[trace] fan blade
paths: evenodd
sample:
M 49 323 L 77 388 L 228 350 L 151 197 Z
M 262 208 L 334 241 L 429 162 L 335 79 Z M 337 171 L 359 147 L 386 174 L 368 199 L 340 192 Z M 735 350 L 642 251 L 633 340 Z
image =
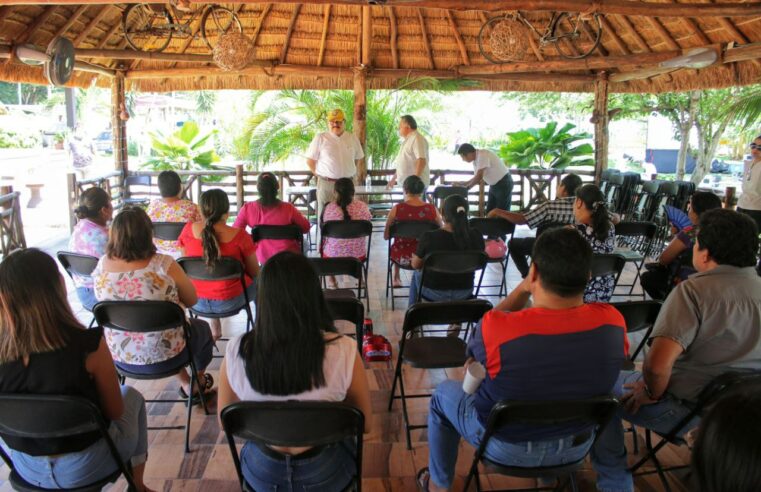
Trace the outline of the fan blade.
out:
M 623 82 L 650 78 L 659 75 L 672 72 L 679 69 L 677 68 L 651 67 L 628 72 L 624 72 L 612 74 L 608 79 L 612 82 Z
M 697 69 L 704 68 L 713 64 L 718 60 L 718 55 L 715 50 L 708 48 L 698 48 L 686 52 L 686 54 L 660 63 L 660 67 L 667 68 L 688 68 Z

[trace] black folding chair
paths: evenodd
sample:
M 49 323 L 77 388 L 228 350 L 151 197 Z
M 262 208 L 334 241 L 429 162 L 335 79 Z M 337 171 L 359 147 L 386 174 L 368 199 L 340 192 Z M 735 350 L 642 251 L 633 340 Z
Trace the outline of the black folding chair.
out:
M 565 478 L 564 486 L 569 483 L 573 492 L 579 491 L 575 478 L 575 472 L 582 468 L 587 456 L 573 462 L 552 466 L 526 467 L 505 465 L 489 460 L 484 454 L 489 441 L 495 433 L 507 426 L 518 424 L 542 427 L 549 427 L 572 424 L 585 425 L 593 429 L 586 432 L 594 432 L 596 440 L 600 430 L 606 426 L 618 407 L 618 402 L 613 396 L 602 396 L 585 399 L 550 401 L 502 401 L 495 404 L 490 413 L 484 433 L 474 457 L 462 491 L 467 491 L 471 481 L 475 478 L 477 491 L 482 491 L 478 470 L 478 465 L 481 461 L 490 471 L 509 476 L 528 478 L 553 477 L 560 479 Z
M 429 303 L 417 303 L 407 309 L 405 316 L 388 407 L 390 412 L 395 399 L 401 399 L 407 444 L 407 449 L 411 449 L 411 441 L 410 430 L 424 428 L 428 425 L 410 425 L 406 402 L 406 398 L 428 398 L 432 394 L 405 394 L 402 370 L 403 363 L 420 369 L 438 369 L 464 366 L 466 358 L 466 342 L 459 337 L 439 336 L 418 336 L 422 334 L 435 334 L 444 330 L 438 329 L 423 330 L 424 325 L 439 325 L 457 323 L 468 323 L 465 339 L 472 323 L 477 322 L 493 307 L 491 303 L 482 299 Z M 399 387 L 399 397 L 396 394 L 397 383 Z
M 192 316 L 219 319 L 236 316 L 241 310 L 245 310 L 247 316 L 246 331 L 254 328 L 254 318 L 250 306 L 251 300 L 248 295 L 245 279 L 245 270 L 243 265 L 239 260 L 229 257 L 221 257 L 212 268 L 208 267 L 202 257 L 183 257 L 176 260 L 191 280 L 207 281 L 212 280 L 239 280 L 243 288 L 244 304 L 222 313 L 214 313 L 202 311 L 192 306 L 188 308 Z
M 326 299 L 337 298 L 351 298 L 362 299 L 362 281 L 364 274 L 364 268 L 362 262 L 356 258 L 350 257 L 322 258 L 310 257 L 309 260 L 319 277 L 323 278 L 327 276 L 344 275 L 351 276 L 357 280 L 357 290 L 356 295 L 352 289 L 341 288 L 337 289 L 325 289 L 323 284 L 324 294 Z M 369 302 L 367 288 L 365 288 L 364 293 Z
M 356 338 L 358 350 L 361 355 L 362 352 L 363 330 L 365 315 L 364 305 L 359 299 L 353 298 L 326 298 L 326 302 L 330 311 L 334 321 L 338 320 L 351 322 L 355 325 L 355 333 L 351 335 Z
M 626 262 L 626 258 L 619 254 L 594 254 L 592 259 L 591 270 L 591 278 L 599 277 L 614 276 L 614 281 L 613 292 L 614 292 Z
M 465 250 L 467 251 L 436 251 L 429 254 L 424 259 L 421 275 L 421 280 L 417 296 L 416 302 L 427 301 L 432 301 L 424 296 L 422 292 L 425 285 L 426 287 L 426 276 L 432 273 L 440 275 L 451 275 L 474 274 L 479 270 L 484 270 L 487 264 L 488 257 L 484 251 Z M 479 279 L 475 294 L 471 295 L 471 299 L 477 297 L 481 286 Z
M 310 224 L 310 229 L 307 235 L 309 252 L 315 250 L 316 240 L 316 236 L 314 243 L 312 240 L 312 227 L 318 227 L 317 206 L 317 190 L 313 188 L 309 190 L 307 200 L 307 219 Z
M 151 181 L 151 176 L 147 175 L 132 175 L 124 178 L 123 183 L 123 197 L 122 201 L 124 205 L 146 205 L 149 201 L 149 197 L 133 198 L 132 195 L 131 187 L 134 186 L 148 187 L 150 193 Z
M 670 467 L 663 467 L 656 455 L 666 444 L 685 445 L 686 441 L 680 436 L 687 430 L 686 426 L 694 419 L 701 416 L 708 411 L 711 406 L 716 403 L 719 399 L 735 392 L 746 391 L 761 391 L 761 371 L 741 371 L 737 370 L 724 373 L 713 379 L 701 392 L 689 413 L 673 426 L 667 433 L 663 434 L 646 428 L 645 439 L 647 454 L 631 467 L 629 471 L 634 473 L 649 461 L 653 462 L 655 469 L 641 472 L 637 475 L 657 473 L 666 491 L 671 491 L 665 472 L 688 468 L 689 464 Z M 661 438 L 660 442 L 653 446 L 652 439 L 653 432 Z M 757 422 L 748 422 L 747 425 L 757 425 Z
M 58 251 L 56 257 L 72 280 L 74 279 L 75 275 L 81 277 L 91 277 L 92 273 L 98 264 L 99 259 L 93 256 L 71 252 L 63 251 Z M 93 317 L 89 326 L 92 327 L 95 321 Z M 86 310 L 91 311 L 87 306 L 83 306 Z
M 389 238 L 387 242 L 388 261 L 387 266 L 386 298 L 391 292 L 391 296 L 392 310 L 395 309 L 394 297 L 409 297 L 402 295 L 395 295 L 392 277 L 392 268 L 394 264 L 400 268 L 406 270 L 414 270 L 410 265 L 404 265 L 393 260 L 391 253 L 392 242 L 401 239 L 411 239 L 418 240 L 425 232 L 438 229 L 439 225 L 434 222 L 410 221 L 400 221 L 392 223 L 389 230 Z M 409 286 L 396 287 L 399 288 L 409 288 Z
M 177 241 L 186 224 L 185 222 L 152 222 L 154 238 L 169 241 Z
M 365 220 L 349 220 L 347 221 L 328 221 L 322 224 L 320 238 L 320 256 L 322 256 L 325 241 L 327 238 L 340 239 L 350 239 L 367 238 L 366 254 L 364 260 L 360 260 L 362 264 L 366 281 L 368 277 L 369 260 L 371 251 L 371 243 L 373 228 L 372 222 Z
M 251 230 L 252 242 L 257 243 L 262 240 L 266 239 L 271 240 L 293 240 L 299 242 L 299 250 L 303 255 L 304 249 L 304 234 L 300 228 L 296 225 L 256 225 Z
M 468 195 L 468 188 L 461 186 L 436 186 L 431 194 L 432 200 L 436 207 L 440 208 L 444 200 L 450 196 L 454 195 L 458 195 L 464 197 L 467 201 Z
M 652 222 L 641 222 L 621 221 L 615 228 L 617 246 L 613 253 L 623 256 L 627 262 L 633 262 L 636 268 L 636 274 L 634 279 L 631 284 L 622 284 L 616 286 L 618 287 L 630 287 L 627 296 L 632 296 L 634 288 L 638 283 L 640 276 L 641 269 L 646 259 L 651 253 L 658 228 L 656 224 Z M 645 296 L 645 292 L 643 288 L 642 294 L 643 300 Z
M 281 446 L 286 447 L 323 446 L 353 439 L 355 443 L 355 457 L 356 475 L 352 483 L 346 484 L 347 491 L 352 485 L 357 492 L 361 492 L 362 455 L 364 426 L 364 417 L 361 411 L 344 403 L 309 401 L 290 401 L 286 402 L 236 402 L 224 408 L 221 413 L 221 422 L 237 472 L 242 491 L 254 491 L 243 476 L 235 438 L 253 442 L 260 446 Z
M 492 239 L 497 238 L 502 238 L 505 242 L 507 246 L 504 257 L 500 258 L 493 258 L 487 257 L 487 263 L 497 263 L 500 265 L 502 274 L 500 283 L 496 285 L 483 285 L 482 282 L 487 268 L 483 269 L 479 281 L 480 288 L 499 288 L 498 292 L 495 296 L 500 297 L 507 294 L 506 281 L 506 272 L 509 260 L 509 244 L 513 237 L 516 225 L 502 218 L 472 218 L 468 221 L 470 226 L 480 232 L 483 237 Z
M 138 490 L 133 480 L 130 464 L 123 462 L 115 445 L 108 432 L 108 427 L 99 409 L 93 402 L 81 397 L 62 395 L 0 394 L 0 433 L 7 436 L 39 440 L 67 438 L 88 433 L 98 433 L 107 444 L 109 451 L 117 466 L 117 470 L 100 480 L 88 485 L 67 490 L 82 492 L 98 492 L 109 483 L 114 482 L 123 474 L 131 491 Z M 6 453 L 0 447 L 0 455 L 10 469 L 9 481 L 14 490 L 27 492 L 48 490 L 26 482 L 18 473 Z
M 185 453 L 189 452 L 190 422 L 194 398 L 193 391 L 196 387 L 198 370 L 195 364 L 191 347 L 188 325 L 184 310 L 176 303 L 169 301 L 102 301 L 95 305 L 94 314 L 99 326 L 112 330 L 141 333 L 152 333 L 181 327 L 186 344 L 185 350 L 171 360 L 175 362 L 171 368 L 152 374 L 136 373 L 115 362 L 116 369 L 122 379 L 155 380 L 171 377 L 190 366 L 190 393 L 186 399 L 146 399 L 146 402 L 177 403 L 185 403 L 187 407 L 187 418 L 184 426 L 149 427 L 150 430 L 165 429 L 185 429 Z M 203 391 L 199 391 L 200 403 L 204 410 L 205 414 L 209 415 Z

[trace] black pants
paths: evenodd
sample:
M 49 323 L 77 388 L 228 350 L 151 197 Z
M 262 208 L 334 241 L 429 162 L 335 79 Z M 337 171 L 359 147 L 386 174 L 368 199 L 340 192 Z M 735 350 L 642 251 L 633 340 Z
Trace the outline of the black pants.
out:
M 512 197 L 513 182 L 510 173 L 507 173 L 503 178 L 493 185 L 489 187 L 486 209 L 486 213 L 496 208 L 510 211 L 511 196 Z
M 523 278 L 527 277 L 529 270 L 528 258 L 531 254 L 536 237 L 526 237 L 524 238 L 515 238 L 510 241 L 509 248 L 509 254 Z
M 739 212 L 747 215 L 756 222 L 758 232 L 761 233 L 761 210 L 755 210 L 745 209 L 738 207 L 737 210 Z

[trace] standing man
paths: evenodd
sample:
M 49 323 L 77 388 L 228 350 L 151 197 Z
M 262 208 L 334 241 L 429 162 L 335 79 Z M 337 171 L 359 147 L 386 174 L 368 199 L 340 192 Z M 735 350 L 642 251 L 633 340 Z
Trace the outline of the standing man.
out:
M 389 183 L 389 188 L 393 187 L 397 183 L 403 183 L 408 176 L 414 175 L 419 176 L 427 188 L 430 181 L 428 144 L 426 140 L 417 130 L 417 124 L 414 118 L 410 115 L 405 115 L 400 118 L 399 127 L 399 134 L 404 140 L 395 161 L 396 165 L 396 173 Z
M 335 181 L 341 178 L 351 178 L 356 174 L 357 166 L 364 155 L 362 147 L 358 139 L 350 132 L 345 131 L 345 117 L 343 111 L 339 109 L 333 109 L 328 114 L 329 131 L 321 133 L 315 136 L 307 151 L 307 165 L 317 179 L 317 216 L 321 218 L 323 206 L 333 199 Z
M 750 146 L 751 159 L 744 162 L 744 177 L 742 183 L 742 194 L 739 199 L 737 205 L 737 211 L 744 213 L 752 218 L 756 224 L 758 229 L 761 231 L 761 134 L 753 140 Z
M 513 181 L 508 169 L 502 160 L 490 150 L 482 149 L 477 149 L 469 143 L 459 145 L 457 152 L 464 162 L 472 163 L 474 168 L 474 177 L 463 185 L 469 189 L 483 180 L 489 187 L 487 204 L 485 212 L 487 213 L 494 209 L 510 210 Z

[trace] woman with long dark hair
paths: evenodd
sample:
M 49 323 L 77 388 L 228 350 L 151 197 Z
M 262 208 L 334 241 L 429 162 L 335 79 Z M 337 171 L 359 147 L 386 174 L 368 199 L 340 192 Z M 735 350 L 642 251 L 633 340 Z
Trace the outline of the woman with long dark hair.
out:
M 68 248 L 71 252 L 93 256 L 98 258 L 102 257 L 105 252 L 108 239 L 108 222 L 112 219 L 113 209 L 110 195 L 100 187 L 91 187 L 80 194 L 78 207 L 74 209 L 74 214 L 78 219 L 69 242 Z M 86 309 L 91 310 L 97 301 L 94 294 L 92 277 L 82 277 L 74 274 L 73 280 L 79 300 Z
M 30 248 L 12 253 L 0 263 L 0 393 L 44 395 L 60 394 L 85 398 L 97 406 L 108 424 L 108 431 L 122 459 L 131 463 L 133 476 L 139 492 L 149 491 L 142 481 L 147 455 L 147 427 L 145 402 L 141 394 L 129 386 L 119 386 L 114 364 L 101 328 L 86 329 L 79 323 L 67 301 L 66 288 L 55 261 L 41 250 Z M 106 444 L 98 432 L 63 438 L 50 438 L 42 440 L 9 436 L 0 432 L 0 445 L 12 461 L 16 471 L 26 481 L 43 489 L 79 488 L 109 476 L 118 469 Z
M 468 225 L 468 204 L 467 199 L 459 195 L 451 195 L 445 199 L 442 208 L 442 214 L 444 225 L 438 230 L 426 232 L 420 239 L 416 250 L 411 259 L 411 266 L 417 270 L 413 273 L 410 289 L 409 306 L 416 301 L 421 279 L 421 270 L 426 256 L 433 252 L 448 251 L 462 251 L 471 250 L 484 251 L 485 245 L 482 235 Z M 474 280 L 474 274 L 443 275 L 433 273 L 426 275 L 426 285 L 422 287 L 422 293 L 425 298 L 435 301 L 444 301 L 466 299 L 472 295 Z
M 594 253 L 605 254 L 612 253 L 615 247 L 615 230 L 602 192 L 595 184 L 585 184 L 576 191 L 576 200 L 574 204 L 574 213 L 577 224 L 576 228 L 589 243 Z M 612 274 L 604 277 L 595 277 L 590 280 L 584 295 L 584 302 L 609 302 L 615 286 L 615 278 Z
M 353 339 L 336 333 L 317 275 L 305 256 L 290 252 L 281 252 L 272 257 L 263 267 L 258 282 L 258 303 L 254 330 L 229 342 L 220 371 L 219 413 L 231 403 L 239 401 L 272 401 L 309 400 L 345 402 L 358 408 L 365 415 L 365 433 L 372 428 L 370 397 L 364 367 Z M 307 447 L 286 448 L 247 442 L 241 452 L 242 472 L 248 484 L 255 490 L 301 490 L 312 489 L 327 492 L 344 490 L 355 474 L 352 443 L 347 442 L 311 449 Z
M 229 198 L 222 189 L 212 189 L 202 193 L 199 203 L 203 221 L 187 224 L 181 233 L 178 242 L 185 256 L 202 257 L 207 265 L 212 267 L 223 257 L 233 257 L 243 264 L 246 275 L 245 280 L 249 301 L 255 298 L 255 284 L 253 280 L 259 273 L 259 265 L 256 255 L 256 249 L 250 236 L 245 230 L 228 226 L 227 222 L 229 215 Z M 245 298 L 239 278 L 228 280 L 192 280 L 198 295 L 196 307 L 199 311 L 214 313 L 224 313 L 244 306 Z M 221 321 L 213 317 L 210 321 L 213 336 L 216 341 L 222 336 Z
M 244 229 L 248 227 L 252 228 L 258 225 L 297 225 L 305 235 L 310 229 L 310 222 L 290 203 L 281 201 L 278 196 L 279 185 L 276 176 L 268 171 L 260 174 L 257 182 L 258 200 L 244 204 L 236 217 L 233 227 Z M 298 241 L 289 239 L 264 239 L 255 244 L 257 257 L 260 264 L 264 264 L 270 257 L 279 252 L 287 250 L 296 252 L 300 252 L 300 245 Z

